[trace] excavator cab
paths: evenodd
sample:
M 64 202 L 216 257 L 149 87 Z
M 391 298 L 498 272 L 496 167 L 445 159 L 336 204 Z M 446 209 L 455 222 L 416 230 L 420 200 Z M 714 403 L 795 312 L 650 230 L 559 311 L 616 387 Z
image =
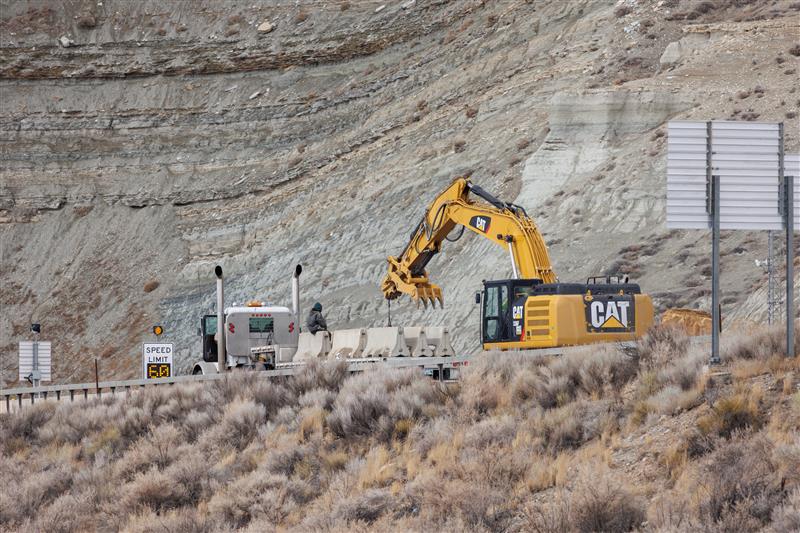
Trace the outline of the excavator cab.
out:
M 484 286 L 481 311 L 482 343 L 514 342 L 519 340 L 520 335 L 514 327 L 514 316 L 520 317 L 524 306 L 529 296 L 535 292 L 535 286 L 541 284 L 541 280 L 535 279 L 509 279 L 505 280 L 484 281 Z

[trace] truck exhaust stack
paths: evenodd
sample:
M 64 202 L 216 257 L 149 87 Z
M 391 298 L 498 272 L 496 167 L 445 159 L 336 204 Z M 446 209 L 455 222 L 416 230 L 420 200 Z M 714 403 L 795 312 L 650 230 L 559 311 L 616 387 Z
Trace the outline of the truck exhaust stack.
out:
M 225 318 L 224 313 L 224 301 L 223 272 L 221 266 L 217 265 L 215 268 L 215 274 L 217 278 L 217 331 L 218 373 L 222 373 L 226 371 L 227 363 L 225 339 L 224 322 Z
M 302 265 L 296 265 L 294 274 L 292 280 L 292 310 L 295 316 L 296 326 L 299 328 L 301 322 L 300 309 L 300 297 L 299 278 L 302 271 Z

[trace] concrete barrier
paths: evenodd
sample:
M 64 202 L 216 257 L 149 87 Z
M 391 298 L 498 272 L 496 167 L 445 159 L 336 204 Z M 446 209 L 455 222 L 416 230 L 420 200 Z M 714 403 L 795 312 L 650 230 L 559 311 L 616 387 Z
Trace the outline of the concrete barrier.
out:
M 403 331 L 405 342 L 409 349 L 412 357 L 428 357 L 433 356 L 433 351 L 429 345 L 425 332 L 423 327 L 404 327 Z
M 363 354 L 363 357 L 407 357 L 410 353 L 405 341 L 402 327 L 379 327 L 367 329 L 367 339 Z
M 344 359 L 361 357 L 366 343 L 366 331 L 362 328 L 357 329 L 337 330 L 332 332 L 332 345 L 327 359 Z
M 293 347 L 289 346 L 290 347 L 281 347 L 277 356 L 277 363 L 281 364 L 282 363 L 290 363 L 293 359 L 296 353 L 296 351 Z
M 307 361 L 319 359 L 324 359 L 330 351 L 331 346 L 330 333 L 326 331 L 321 331 L 314 334 L 307 332 L 301 332 L 298 339 L 298 344 L 297 351 L 292 361 L 295 362 Z
M 455 353 L 450 341 L 449 329 L 441 326 L 429 327 L 424 328 L 424 331 L 428 344 L 433 346 L 434 357 L 447 357 L 454 356 Z

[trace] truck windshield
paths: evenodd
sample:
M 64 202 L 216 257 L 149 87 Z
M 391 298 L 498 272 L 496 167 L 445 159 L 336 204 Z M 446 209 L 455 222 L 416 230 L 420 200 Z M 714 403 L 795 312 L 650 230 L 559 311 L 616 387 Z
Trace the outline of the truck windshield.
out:
M 205 317 L 204 324 L 205 331 L 204 332 L 205 335 L 215 335 L 217 331 L 217 317 L 213 315 L 209 315 Z

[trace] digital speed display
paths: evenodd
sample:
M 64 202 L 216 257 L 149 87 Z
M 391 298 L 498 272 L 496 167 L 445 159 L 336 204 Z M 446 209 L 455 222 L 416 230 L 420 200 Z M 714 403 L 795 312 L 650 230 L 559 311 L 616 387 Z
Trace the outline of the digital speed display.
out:
M 173 375 L 172 371 L 173 365 L 173 343 L 143 343 L 142 348 L 143 361 L 142 362 L 143 378 L 148 379 L 171 378 Z
M 146 378 L 149 379 L 166 378 L 171 377 L 171 364 L 167 363 L 147 363 L 146 368 Z

